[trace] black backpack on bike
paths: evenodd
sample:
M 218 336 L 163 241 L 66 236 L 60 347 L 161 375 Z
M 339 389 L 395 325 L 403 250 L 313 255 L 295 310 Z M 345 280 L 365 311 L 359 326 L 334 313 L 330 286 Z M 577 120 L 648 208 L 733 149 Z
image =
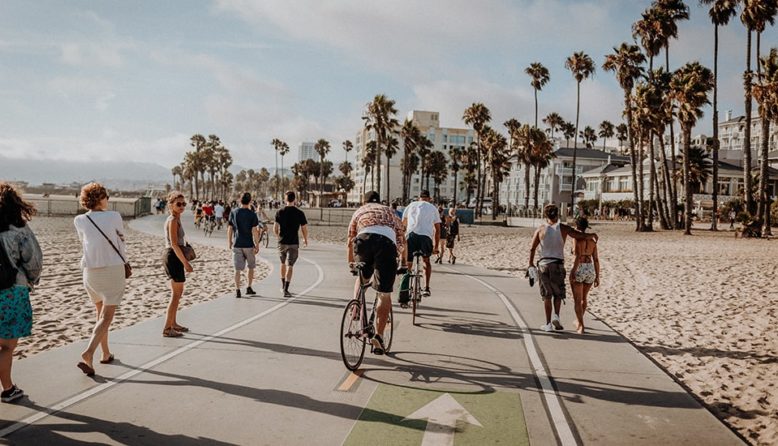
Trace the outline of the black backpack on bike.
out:
M 13 287 L 16 283 L 16 279 L 18 270 L 15 265 L 10 259 L 6 251 L 2 242 L 0 242 L 0 290 L 5 290 Z

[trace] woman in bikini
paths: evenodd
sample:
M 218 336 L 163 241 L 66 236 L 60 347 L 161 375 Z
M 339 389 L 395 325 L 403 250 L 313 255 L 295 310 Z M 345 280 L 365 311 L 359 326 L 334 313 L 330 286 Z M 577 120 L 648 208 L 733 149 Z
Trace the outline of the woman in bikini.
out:
M 573 267 L 570 274 L 570 281 L 574 299 L 574 304 L 576 316 L 576 326 L 578 334 L 583 334 L 585 331 L 583 319 L 587 308 L 587 300 L 588 294 L 592 286 L 599 287 L 600 271 L 600 267 L 597 248 L 597 241 L 593 239 L 582 239 L 575 241 L 574 251 L 575 259 Z M 576 226 L 579 231 L 585 232 L 588 227 L 588 219 L 581 217 L 576 220 Z

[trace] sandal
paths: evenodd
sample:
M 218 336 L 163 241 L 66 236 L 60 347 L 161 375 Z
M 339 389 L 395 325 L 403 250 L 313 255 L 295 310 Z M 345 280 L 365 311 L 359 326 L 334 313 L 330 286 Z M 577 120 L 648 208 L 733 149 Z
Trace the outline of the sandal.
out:
M 188 332 L 190 331 L 188 327 L 177 325 L 173 326 L 173 327 L 175 330 L 183 333 Z
M 86 376 L 91 377 L 95 375 L 95 370 L 87 364 L 84 362 L 78 362 L 77 366 Z
M 108 364 L 112 363 L 115 359 L 115 356 L 112 354 L 110 354 L 108 358 L 104 360 L 102 360 L 98 361 L 102 364 Z
M 163 337 L 182 337 L 183 335 L 184 334 L 176 330 L 172 327 L 167 327 L 169 328 L 164 329 L 162 333 Z

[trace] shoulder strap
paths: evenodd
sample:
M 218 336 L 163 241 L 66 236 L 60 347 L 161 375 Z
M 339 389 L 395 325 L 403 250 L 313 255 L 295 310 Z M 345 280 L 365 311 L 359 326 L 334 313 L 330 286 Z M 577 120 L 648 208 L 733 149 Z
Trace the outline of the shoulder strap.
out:
M 87 218 L 103 236 L 104 237 L 119 256 L 124 263 L 126 263 L 126 261 L 117 248 L 109 238 L 91 218 L 90 216 L 85 214 Z

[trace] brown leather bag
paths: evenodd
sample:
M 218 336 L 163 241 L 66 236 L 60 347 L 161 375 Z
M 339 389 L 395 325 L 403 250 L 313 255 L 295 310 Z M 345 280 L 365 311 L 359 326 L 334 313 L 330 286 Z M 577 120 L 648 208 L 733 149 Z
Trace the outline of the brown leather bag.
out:
M 188 243 L 184 244 L 186 245 L 179 245 L 180 248 L 186 260 L 191 262 L 197 258 L 197 255 L 193 247 Z

